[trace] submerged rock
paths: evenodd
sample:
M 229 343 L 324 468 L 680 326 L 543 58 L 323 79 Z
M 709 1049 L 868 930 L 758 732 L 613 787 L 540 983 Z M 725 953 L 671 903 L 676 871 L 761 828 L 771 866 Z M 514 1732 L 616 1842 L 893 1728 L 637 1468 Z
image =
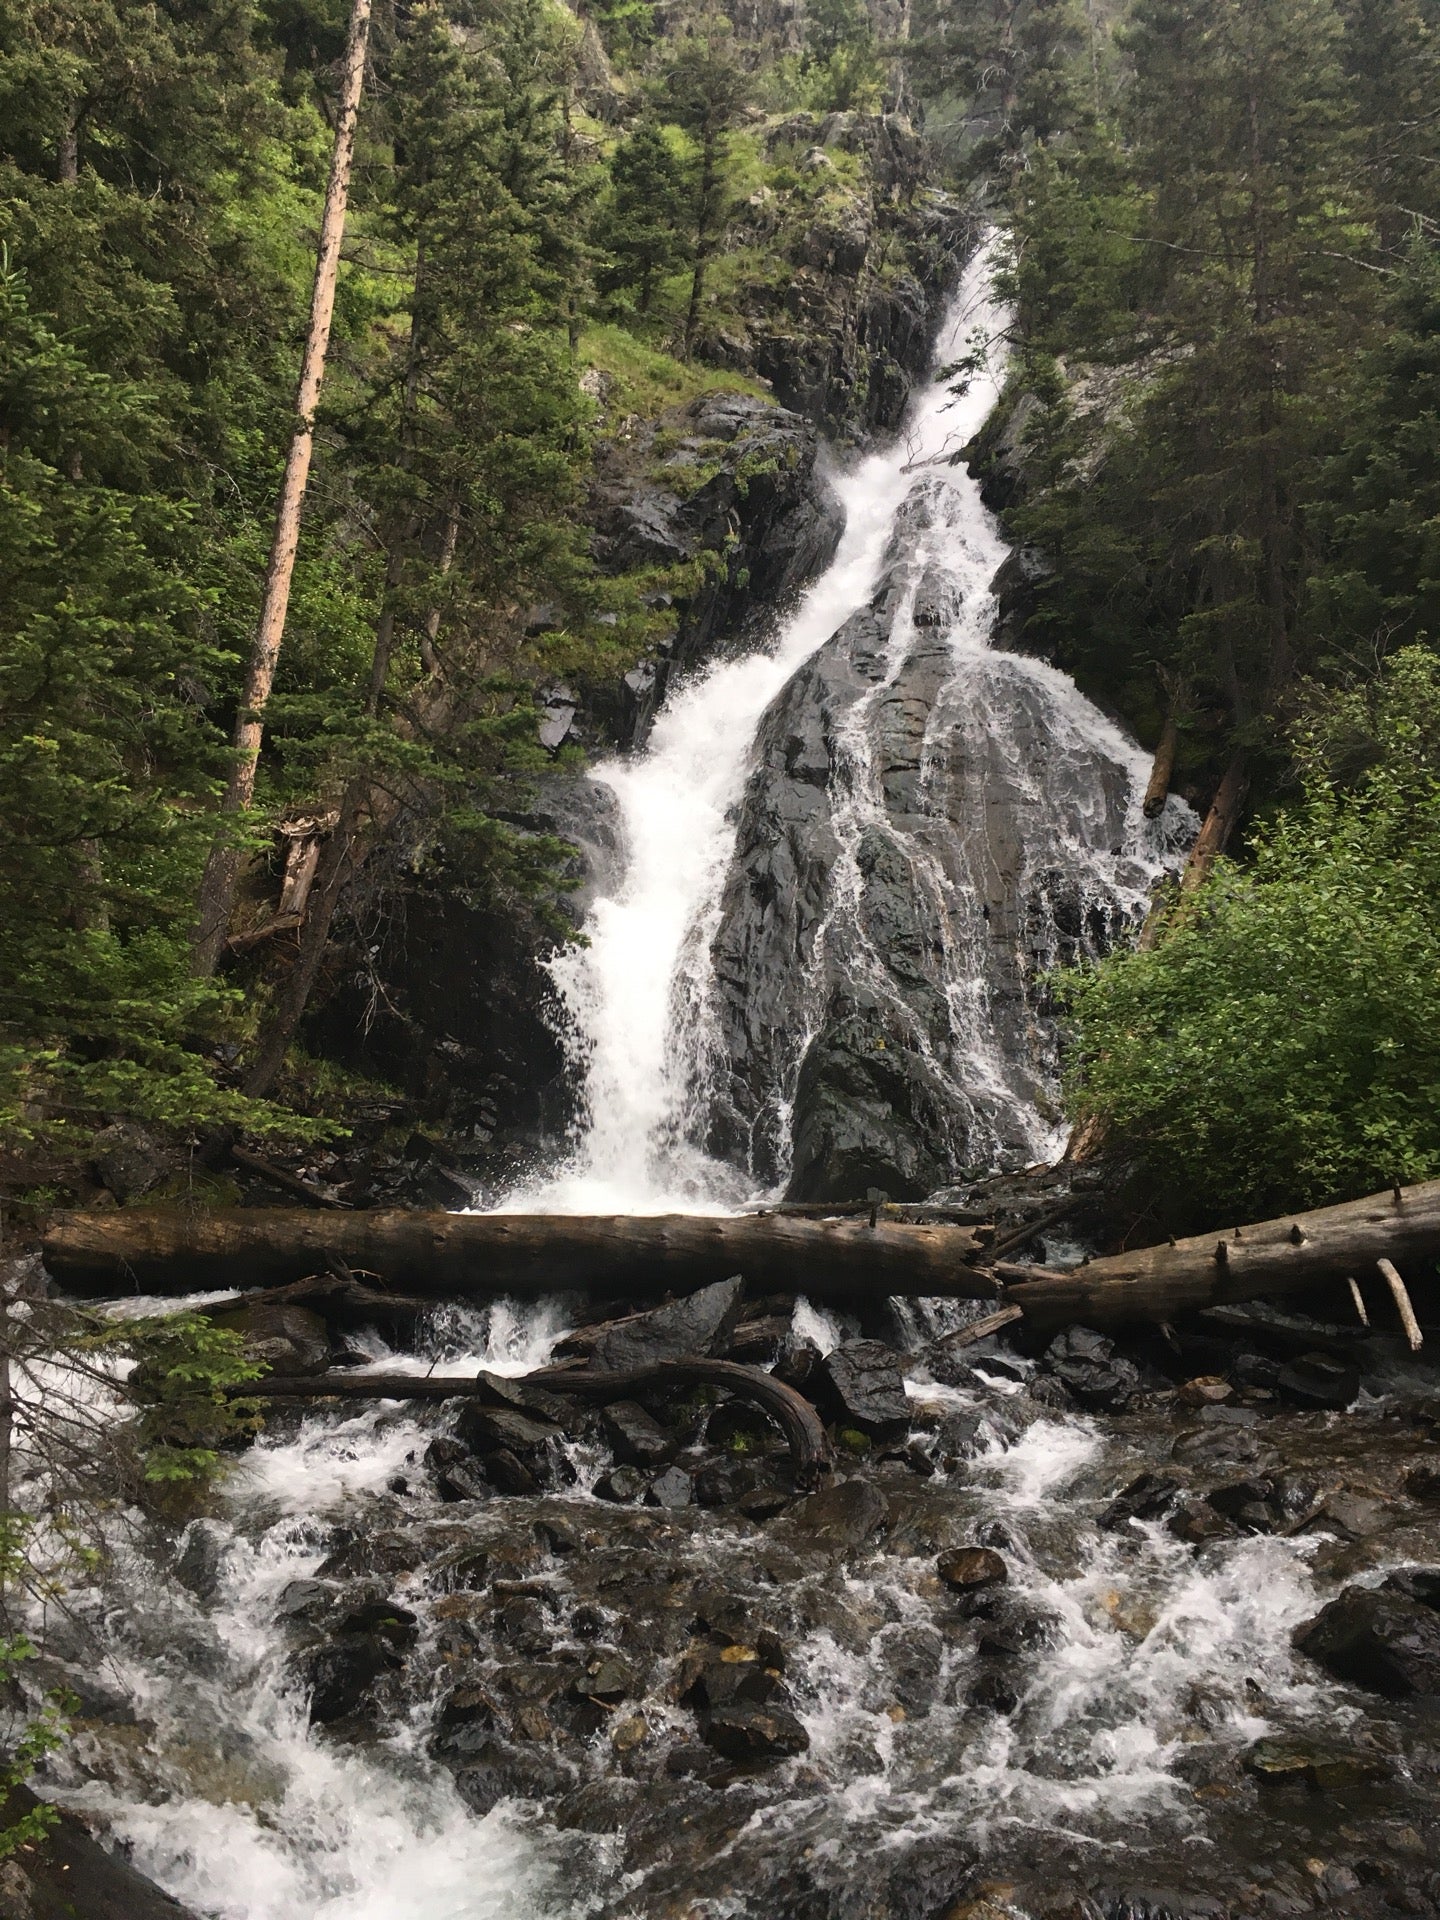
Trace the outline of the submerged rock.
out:
M 940 1555 L 935 1569 L 946 1586 L 959 1593 L 967 1594 L 1008 1581 L 1008 1569 L 1003 1557 L 992 1549 L 980 1547 L 967 1547 L 950 1550 Z
M 782 1708 L 737 1705 L 708 1715 L 702 1730 L 706 1743 L 727 1758 L 741 1764 L 770 1763 L 808 1751 L 809 1738 L 802 1724 L 792 1712 Z
M 1121 1410 L 1141 1387 L 1140 1372 L 1132 1362 L 1116 1354 L 1114 1342 L 1090 1328 L 1077 1326 L 1066 1329 L 1048 1346 L 1041 1365 L 1064 1384 L 1086 1410 L 1111 1412 Z

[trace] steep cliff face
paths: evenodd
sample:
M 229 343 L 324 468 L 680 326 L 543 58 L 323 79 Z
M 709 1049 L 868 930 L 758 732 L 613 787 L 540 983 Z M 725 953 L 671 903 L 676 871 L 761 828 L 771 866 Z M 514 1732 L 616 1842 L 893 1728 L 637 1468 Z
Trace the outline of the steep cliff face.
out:
M 840 513 L 817 467 L 821 441 L 812 423 L 764 398 L 717 391 L 670 415 L 635 423 L 601 449 L 591 498 L 592 550 L 603 568 L 616 573 L 703 563 L 701 584 L 675 606 L 675 629 L 621 681 L 586 680 L 581 701 L 592 741 L 640 745 L 674 673 L 755 638 L 767 620 L 828 562 L 840 534 Z
M 970 1166 L 1033 1160 L 1045 1146 L 1044 1106 L 1056 1070 L 1044 979 L 1050 969 L 1110 945 L 1144 897 L 1154 854 L 1135 805 L 1136 756 L 1120 736 L 1045 664 L 986 648 L 994 605 L 986 589 L 999 550 L 981 523 L 959 524 L 965 503 L 946 479 L 919 489 L 899 521 L 880 591 L 792 679 L 764 721 L 716 939 L 711 1150 L 804 1199 L 848 1198 L 878 1184 L 897 1197 L 922 1196 Z
M 730 256 L 764 265 L 732 286 L 721 311 L 703 316 L 696 359 L 730 381 L 680 405 L 636 411 L 623 380 L 596 364 L 585 381 L 597 401 L 599 436 L 588 510 L 593 556 L 604 573 L 680 580 L 647 594 L 666 633 L 622 676 L 573 675 L 551 689 L 542 740 L 551 750 L 579 747 L 591 756 L 640 747 L 674 677 L 756 643 L 833 554 L 842 521 L 825 476 L 825 442 L 858 443 L 895 427 L 930 354 L 945 287 L 973 244 L 973 224 L 953 201 L 927 183 L 925 147 L 903 115 L 795 114 L 765 124 L 758 142 L 775 181 L 737 209 L 725 245 Z M 446 1131 L 482 1175 L 501 1185 L 563 1134 L 574 1094 L 553 1025 L 553 989 L 544 965 L 555 939 L 543 922 L 507 904 L 477 902 L 439 876 L 413 889 L 389 921 L 360 981 L 344 982 L 311 1029 L 312 1044 L 399 1084 L 428 1124 Z M 561 836 L 575 848 L 564 910 L 576 923 L 621 856 L 605 792 L 576 771 L 556 769 L 512 818 L 522 830 Z M 598 99 L 610 83 L 598 58 L 591 86 Z

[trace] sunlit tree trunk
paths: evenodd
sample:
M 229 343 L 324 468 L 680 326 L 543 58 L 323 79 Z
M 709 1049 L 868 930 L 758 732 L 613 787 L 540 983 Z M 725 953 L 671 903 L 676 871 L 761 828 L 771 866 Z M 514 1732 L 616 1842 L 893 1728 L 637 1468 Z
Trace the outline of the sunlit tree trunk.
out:
M 281 489 L 260 611 L 235 725 L 235 759 L 220 807 L 227 820 L 246 811 L 253 799 L 265 714 L 279 661 L 298 544 L 301 514 L 313 452 L 314 424 L 328 351 L 368 44 L 372 0 L 353 0 L 343 66 L 341 89 L 328 186 L 321 225 L 309 325 L 295 404 L 295 421 Z M 240 854 L 232 827 L 223 823 L 213 843 L 200 887 L 192 964 L 197 975 L 213 974 L 224 946 L 234 901 Z

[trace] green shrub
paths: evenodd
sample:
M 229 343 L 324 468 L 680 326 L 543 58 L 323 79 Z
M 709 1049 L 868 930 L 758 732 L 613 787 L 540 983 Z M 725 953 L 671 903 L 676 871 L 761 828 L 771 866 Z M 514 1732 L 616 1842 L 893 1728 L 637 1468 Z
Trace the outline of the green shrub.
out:
M 1120 953 L 1062 980 L 1060 993 L 1075 1021 L 1066 1092 L 1072 1113 L 1100 1116 L 1114 1145 L 1131 1153 L 1171 1206 L 1241 1218 L 1292 1205 L 1325 1203 L 1440 1172 L 1440 659 L 1419 646 L 1401 652 L 1371 689 L 1317 700 L 1297 738 L 1303 798 L 1254 835 L 1249 864 L 1222 861 L 1154 951 Z

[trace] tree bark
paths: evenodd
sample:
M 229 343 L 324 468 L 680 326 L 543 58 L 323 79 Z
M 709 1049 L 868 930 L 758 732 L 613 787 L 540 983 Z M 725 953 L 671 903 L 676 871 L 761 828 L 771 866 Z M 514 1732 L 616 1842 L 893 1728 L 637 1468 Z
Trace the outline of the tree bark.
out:
M 517 1384 L 539 1387 L 552 1394 L 575 1395 L 604 1403 L 625 1399 L 649 1387 L 689 1384 L 717 1385 L 761 1407 L 779 1423 L 790 1447 L 798 1485 L 814 1485 L 830 1459 L 829 1445 L 819 1416 L 804 1397 L 762 1369 L 733 1362 L 698 1358 L 670 1361 L 634 1369 L 607 1371 L 589 1368 L 547 1368 L 518 1378 Z M 316 1376 L 272 1377 L 234 1390 L 248 1398 L 307 1398 L 326 1397 L 442 1400 L 483 1396 L 487 1388 L 486 1376 L 448 1376 L 341 1372 Z
M 802 1292 L 823 1303 L 870 1301 L 892 1294 L 992 1299 L 1002 1291 L 996 1278 L 967 1264 L 980 1250 L 980 1236 L 968 1227 L 800 1220 L 771 1216 L 548 1216 L 385 1210 L 325 1213 L 304 1209 L 225 1209 L 209 1212 L 133 1207 L 114 1212 L 60 1214 L 45 1241 L 45 1264 L 56 1280 L 77 1293 L 101 1297 L 145 1291 L 171 1294 L 211 1288 L 282 1284 L 327 1269 L 336 1258 L 428 1297 L 533 1296 L 585 1288 L 625 1297 L 688 1291 L 742 1271 L 753 1289 Z
M 1182 895 L 1196 890 L 1208 876 L 1216 860 L 1225 850 L 1237 824 L 1248 788 L 1248 771 L 1244 753 L 1237 753 L 1232 758 L 1224 773 L 1200 832 L 1190 851 L 1181 877 L 1180 888 Z
M 265 714 L 281 650 L 313 446 L 315 418 L 326 364 L 369 37 L 371 0 L 352 0 L 334 144 L 320 233 L 310 317 L 295 404 L 295 423 L 284 473 L 260 610 L 235 726 L 235 758 L 220 808 L 224 818 L 243 813 L 252 803 Z M 239 871 L 240 851 L 230 831 L 223 826 L 213 843 L 201 883 L 192 956 L 194 971 L 203 977 L 213 973 L 225 944 Z
M 1167 800 L 1173 775 L 1178 743 L 1178 722 L 1173 710 L 1166 719 L 1153 761 L 1152 769 L 1143 802 L 1143 815 L 1149 819 L 1157 818 L 1163 811 Z
M 1077 1323 L 1103 1328 L 1134 1322 L 1170 1320 L 1192 1309 L 1302 1290 L 1323 1281 L 1340 1280 L 1381 1260 L 1427 1259 L 1440 1253 L 1440 1180 L 1331 1207 L 1099 1259 L 1070 1273 L 1012 1280 L 1004 1292 L 1005 1303 L 1022 1307 L 1027 1324 L 1042 1330 Z

